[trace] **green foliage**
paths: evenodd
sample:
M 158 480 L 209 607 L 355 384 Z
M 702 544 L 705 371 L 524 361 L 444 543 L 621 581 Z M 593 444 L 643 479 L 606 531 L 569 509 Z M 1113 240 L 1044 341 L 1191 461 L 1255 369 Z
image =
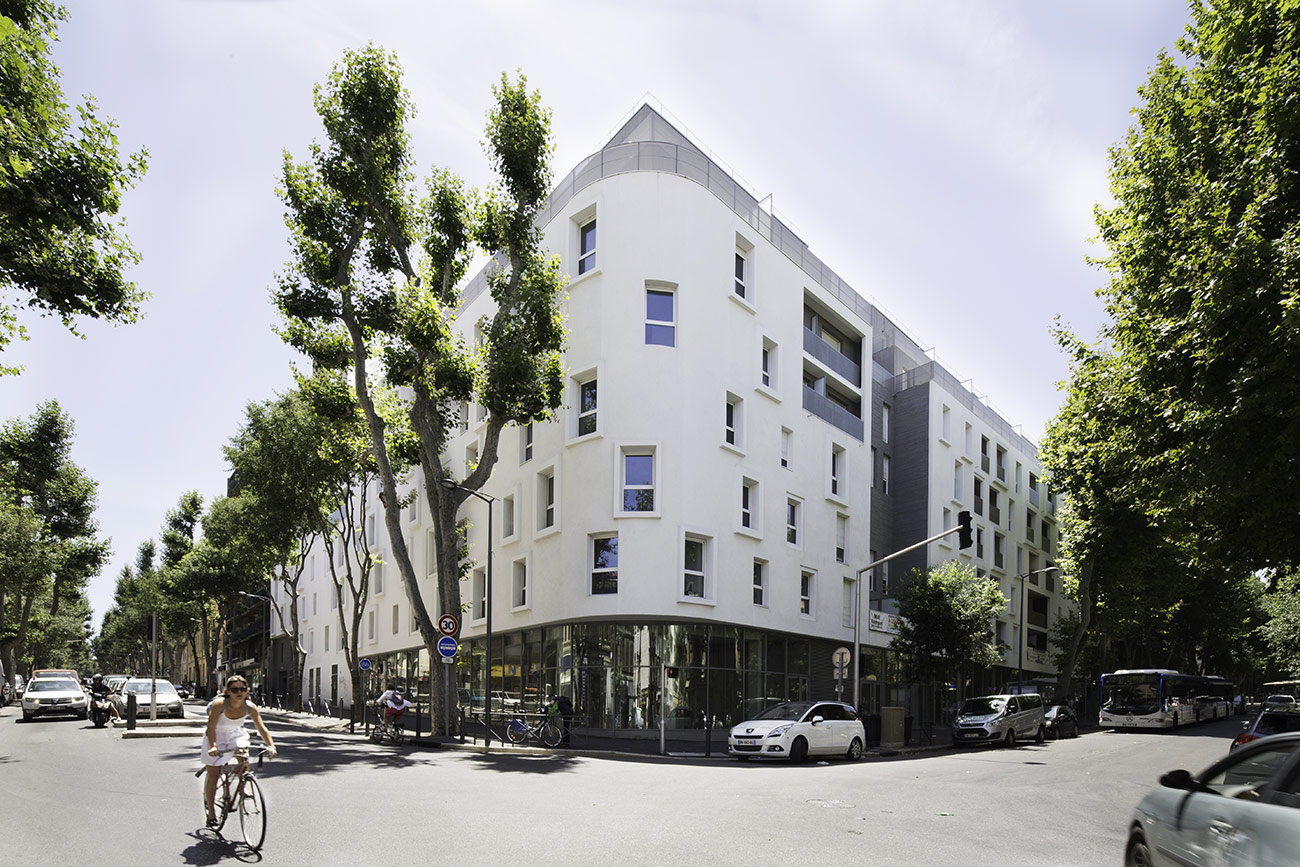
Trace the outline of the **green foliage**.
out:
M 1006 611 L 1006 601 L 994 580 L 988 576 L 978 576 L 971 566 L 954 561 L 948 561 L 931 568 L 928 572 L 915 571 L 898 596 L 899 612 L 902 618 L 898 634 L 891 643 L 891 647 L 900 653 L 912 674 L 922 680 L 935 678 L 950 667 L 971 663 L 977 666 L 990 666 L 1000 662 L 1000 653 L 994 644 L 990 623 Z
M 124 278 L 123 271 L 138 260 L 117 217 L 123 193 L 138 181 L 146 169 L 146 151 L 121 160 L 113 123 L 96 117 L 96 105 L 90 98 L 70 112 L 58 83 L 59 71 L 50 58 L 50 43 L 56 39 L 57 22 L 66 19 L 66 10 L 46 0 L 3 0 L 0 4 L 0 293 L 25 296 L 24 305 L 42 315 L 55 315 L 75 334 L 74 316 L 87 316 L 118 323 L 136 321 L 145 294 Z M 15 338 L 27 336 L 10 304 L 0 302 L 0 352 Z M 16 368 L 0 366 L 0 374 L 17 372 Z
M 293 259 L 273 295 L 284 317 L 281 337 L 311 358 L 316 369 L 351 372 L 387 510 L 392 553 L 427 645 L 437 639 L 392 508 L 397 504 L 396 473 L 417 460 L 423 468 L 425 497 L 438 529 L 435 538 L 439 601 L 446 611 L 459 608 L 461 560 L 455 527 L 460 504 L 490 478 L 502 427 L 550 417 L 562 400 L 562 353 L 565 337 L 559 308 L 565 278 L 557 262 L 542 255 L 535 218 L 550 186 L 550 115 L 521 75 L 515 82 L 503 75 L 488 120 L 485 146 L 501 185 L 478 195 L 447 170 L 433 170 L 424 181 L 424 197 L 417 201 L 405 127 L 414 113 L 396 58 L 372 46 L 346 54 L 314 97 L 328 140 L 312 145 L 304 163 L 285 154 L 279 193 L 285 203 Z M 488 410 L 479 464 L 452 490 L 443 489 L 442 453 L 458 404 L 472 400 Z M 459 287 L 476 249 L 493 258 L 487 285 L 497 309 L 479 324 L 476 346 L 458 337 Z
M 1258 630 L 1279 670 L 1289 677 L 1300 677 L 1300 572 L 1290 571 L 1279 578 L 1274 589 L 1263 597 L 1262 605 L 1269 618 Z

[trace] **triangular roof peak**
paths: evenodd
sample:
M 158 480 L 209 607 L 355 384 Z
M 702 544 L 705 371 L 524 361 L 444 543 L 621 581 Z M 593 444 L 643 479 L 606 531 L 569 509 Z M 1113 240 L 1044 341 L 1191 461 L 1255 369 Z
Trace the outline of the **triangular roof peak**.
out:
M 648 141 L 665 142 L 684 147 L 703 153 L 703 149 L 693 142 L 658 111 L 647 102 L 642 104 L 605 145 L 606 148 L 622 144 Z

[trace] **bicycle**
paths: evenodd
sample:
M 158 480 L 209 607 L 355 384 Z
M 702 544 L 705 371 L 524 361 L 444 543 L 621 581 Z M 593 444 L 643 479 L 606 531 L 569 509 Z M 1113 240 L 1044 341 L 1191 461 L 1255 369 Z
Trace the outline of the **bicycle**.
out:
M 265 836 L 267 820 L 266 802 L 250 765 L 235 784 L 235 779 L 239 763 L 228 761 L 222 765 L 220 790 L 214 806 L 217 820 L 213 828 L 218 834 L 224 826 L 228 813 L 238 811 L 241 833 L 246 844 L 255 852 L 261 848 Z M 218 756 L 248 757 L 248 750 L 244 748 L 231 751 L 222 751 Z M 269 750 L 264 748 L 258 752 L 257 761 L 259 767 Z M 195 773 L 196 778 L 202 776 L 206 770 L 206 765 Z
M 372 728 L 370 736 L 371 741 L 377 744 L 382 744 L 386 738 L 396 745 L 403 745 L 405 737 L 404 728 L 400 717 L 389 719 L 385 716 Z
M 545 746 L 551 748 L 557 747 L 561 742 L 563 735 L 562 730 L 551 717 L 549 715 L 536 724 L 531 724 L 520 717 L 513 718 L 507 724 L 507 735 L 509 740 L 516 745 L 525 743 L 530 737 L 535 738 Z

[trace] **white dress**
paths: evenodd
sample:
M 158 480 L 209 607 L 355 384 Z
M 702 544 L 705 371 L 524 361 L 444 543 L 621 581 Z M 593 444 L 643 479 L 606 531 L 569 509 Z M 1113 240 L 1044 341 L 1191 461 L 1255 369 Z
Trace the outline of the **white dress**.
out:
M 250 734 L 245 724 L 248 719 L 247 704 L 244 715 L 234 720 L 226 715 L 224 708 L 217 718 L 215 735 L 218 749 L 223 753 L 236 749 L 248 748 L 250 744 Z M 200 759 L 205 765 L 218 766 L 230 760 L 230 755 L 211 756 L 207 753 L 210 745 L 205 727 Z

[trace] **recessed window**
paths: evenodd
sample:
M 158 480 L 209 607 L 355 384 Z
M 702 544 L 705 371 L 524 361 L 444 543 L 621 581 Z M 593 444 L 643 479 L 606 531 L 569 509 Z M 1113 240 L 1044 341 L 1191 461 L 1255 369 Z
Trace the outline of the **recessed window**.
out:
M 844 447 L 832 443 L 829 458 L 829 489 L 831 496 L 842 499 L 847 496 L 847 454 Z
M 471 582 L 471 615 L 474 620 L 484 620 L 486 616 L 486 578 L 485 571 L 479 567 L 472 571 Z
M 882 456 L 881 471 L 881 490 L 883 494 L 888 494 L 890 485 L 891 458 L 887 455 Z
M 375 612 L 372 610 L 367 613 L 367 639 L 372 642 L 376 640 L 376 619 Z
M 881 439 L 883 443 L 888 443 L 890 439 L 891 419 L 891 407 L 887 404 L 882 404 L 881 411 Z
M 836 518 L 836 561 L 842 563 L 846 562 L 847 554 L 848 524 L 848 516 L 841 513 L 837 513 Z
M 752 243 L 737 232 L 735 239 L 733 297 L 752 309 L 754 302 L 754 247 Z
M 842 626 L 847 627 L 853 627 L 855 622 L 856 583 L 853 579 L 846 577 L 843 580 L 842 621 Z
M 723 420 L 723 428 L 724 444 L 738 450 L 744 449 L 744 401 L 738 396 L 728 392 L 725 397 Z
M 808 570 L 801 570 L 800 579 L 800 588 L 799 611 L 803 615 L 811 616 L 813 611 L 813 606 L 815 586 L 815 577 L 814 573 Z
M 753 604 L 759 606 L 766 606 L 766 601 L 765 591 L 766 587 L 766 564 L 764 561 L 755 559 L 753 562 L 752 579 L 753 585 Z
M 780 463 L 782 468 L 791 468 L 793 463 L 793 433 L 790 429 L 781 428 L 781 440 Z
M 665 289 L 646 289 L 646 308 L 645 341 L 647 345 L 675 346 L 675 292 Z
M 399 614 L 399 605 L 393 604 L 391 611 L 391 633 L 395 635 L 398 634 L 400 621 Z
M 622 459 L 622 493 L 622 512 L 655 512 L 655 456 L 653 450 L 623 450 Z
M 502 498 L 502 535 L 503 539 L 515 536 L 516 532 L 516 497 L 512 494 Z
M 520 446 L 520 462 L 524 463 L 532 459 L 533 455 L 533 443 L 534 431 L 532 423 L 528 423 L 519 428 Z
M 618 535 L 592 537 L 591 549 L 592 553 L 590 593 L 594 595 L 618 593 Z
M 407 514 L 408 522 L 415 523 L 419 517 L 419 491 L 412 491 L 410 495 L 412 497 L 407 509 Z
M 597 225 L 596 220 L 592 219 L 579 227 L 579 254 L 577 272 L 579 276 L 595 269 L 596 265 L 596 231 Z
M 528 593 L 528 565 L 525 559 L 513 561 L 512 568 L 511 595 L 512 607 L 519 608 L 527 606 L 529 602 Z
M 556 480 L 554 467 L 549 467 L 538 473 L 536 481 L 537 489 L 537 527 L 539 531 L 554 527 L 556 523 Z
M 706 539 L 698 536 L 687 535 L 684 542 L 683 581 L 683 595 L 692 598 L 706 598 Z
M 577 387 L 578 397 L 578 411 L 576 423 L 576 435 L 580 437 L 595 433 L 597 429 L 597 409 L 598 401 L 597 378 L 592 377 L 578 381 Z
M 384 593 L 384 571 L 382 562 L 375 562 L 372 568 L 371 583 L 372 592 L 378 595 Z M 378 556 L 372 553 L 372 559 Z
M 323 643 L 324 641 L 323 650 L 328 653 L 330 649 L 330 626 L 325 624 L 323 634 Z
M 745 477 L 741 479 L 740 496 L 740 525 L 742 529 L 756 533 L 760 532 L 760 514 L 759 483 L 753 479 Z
M 790 497 L 787 501 L 787 543 L 794 545 L 800 544 L 800 537 L 801 503 L 796 499 Z
M 746 271 L 747 261 L 745 256 L 741 251 L 737 250 L 735 254 L 735 294 L 742 299 L 746 297 Z

